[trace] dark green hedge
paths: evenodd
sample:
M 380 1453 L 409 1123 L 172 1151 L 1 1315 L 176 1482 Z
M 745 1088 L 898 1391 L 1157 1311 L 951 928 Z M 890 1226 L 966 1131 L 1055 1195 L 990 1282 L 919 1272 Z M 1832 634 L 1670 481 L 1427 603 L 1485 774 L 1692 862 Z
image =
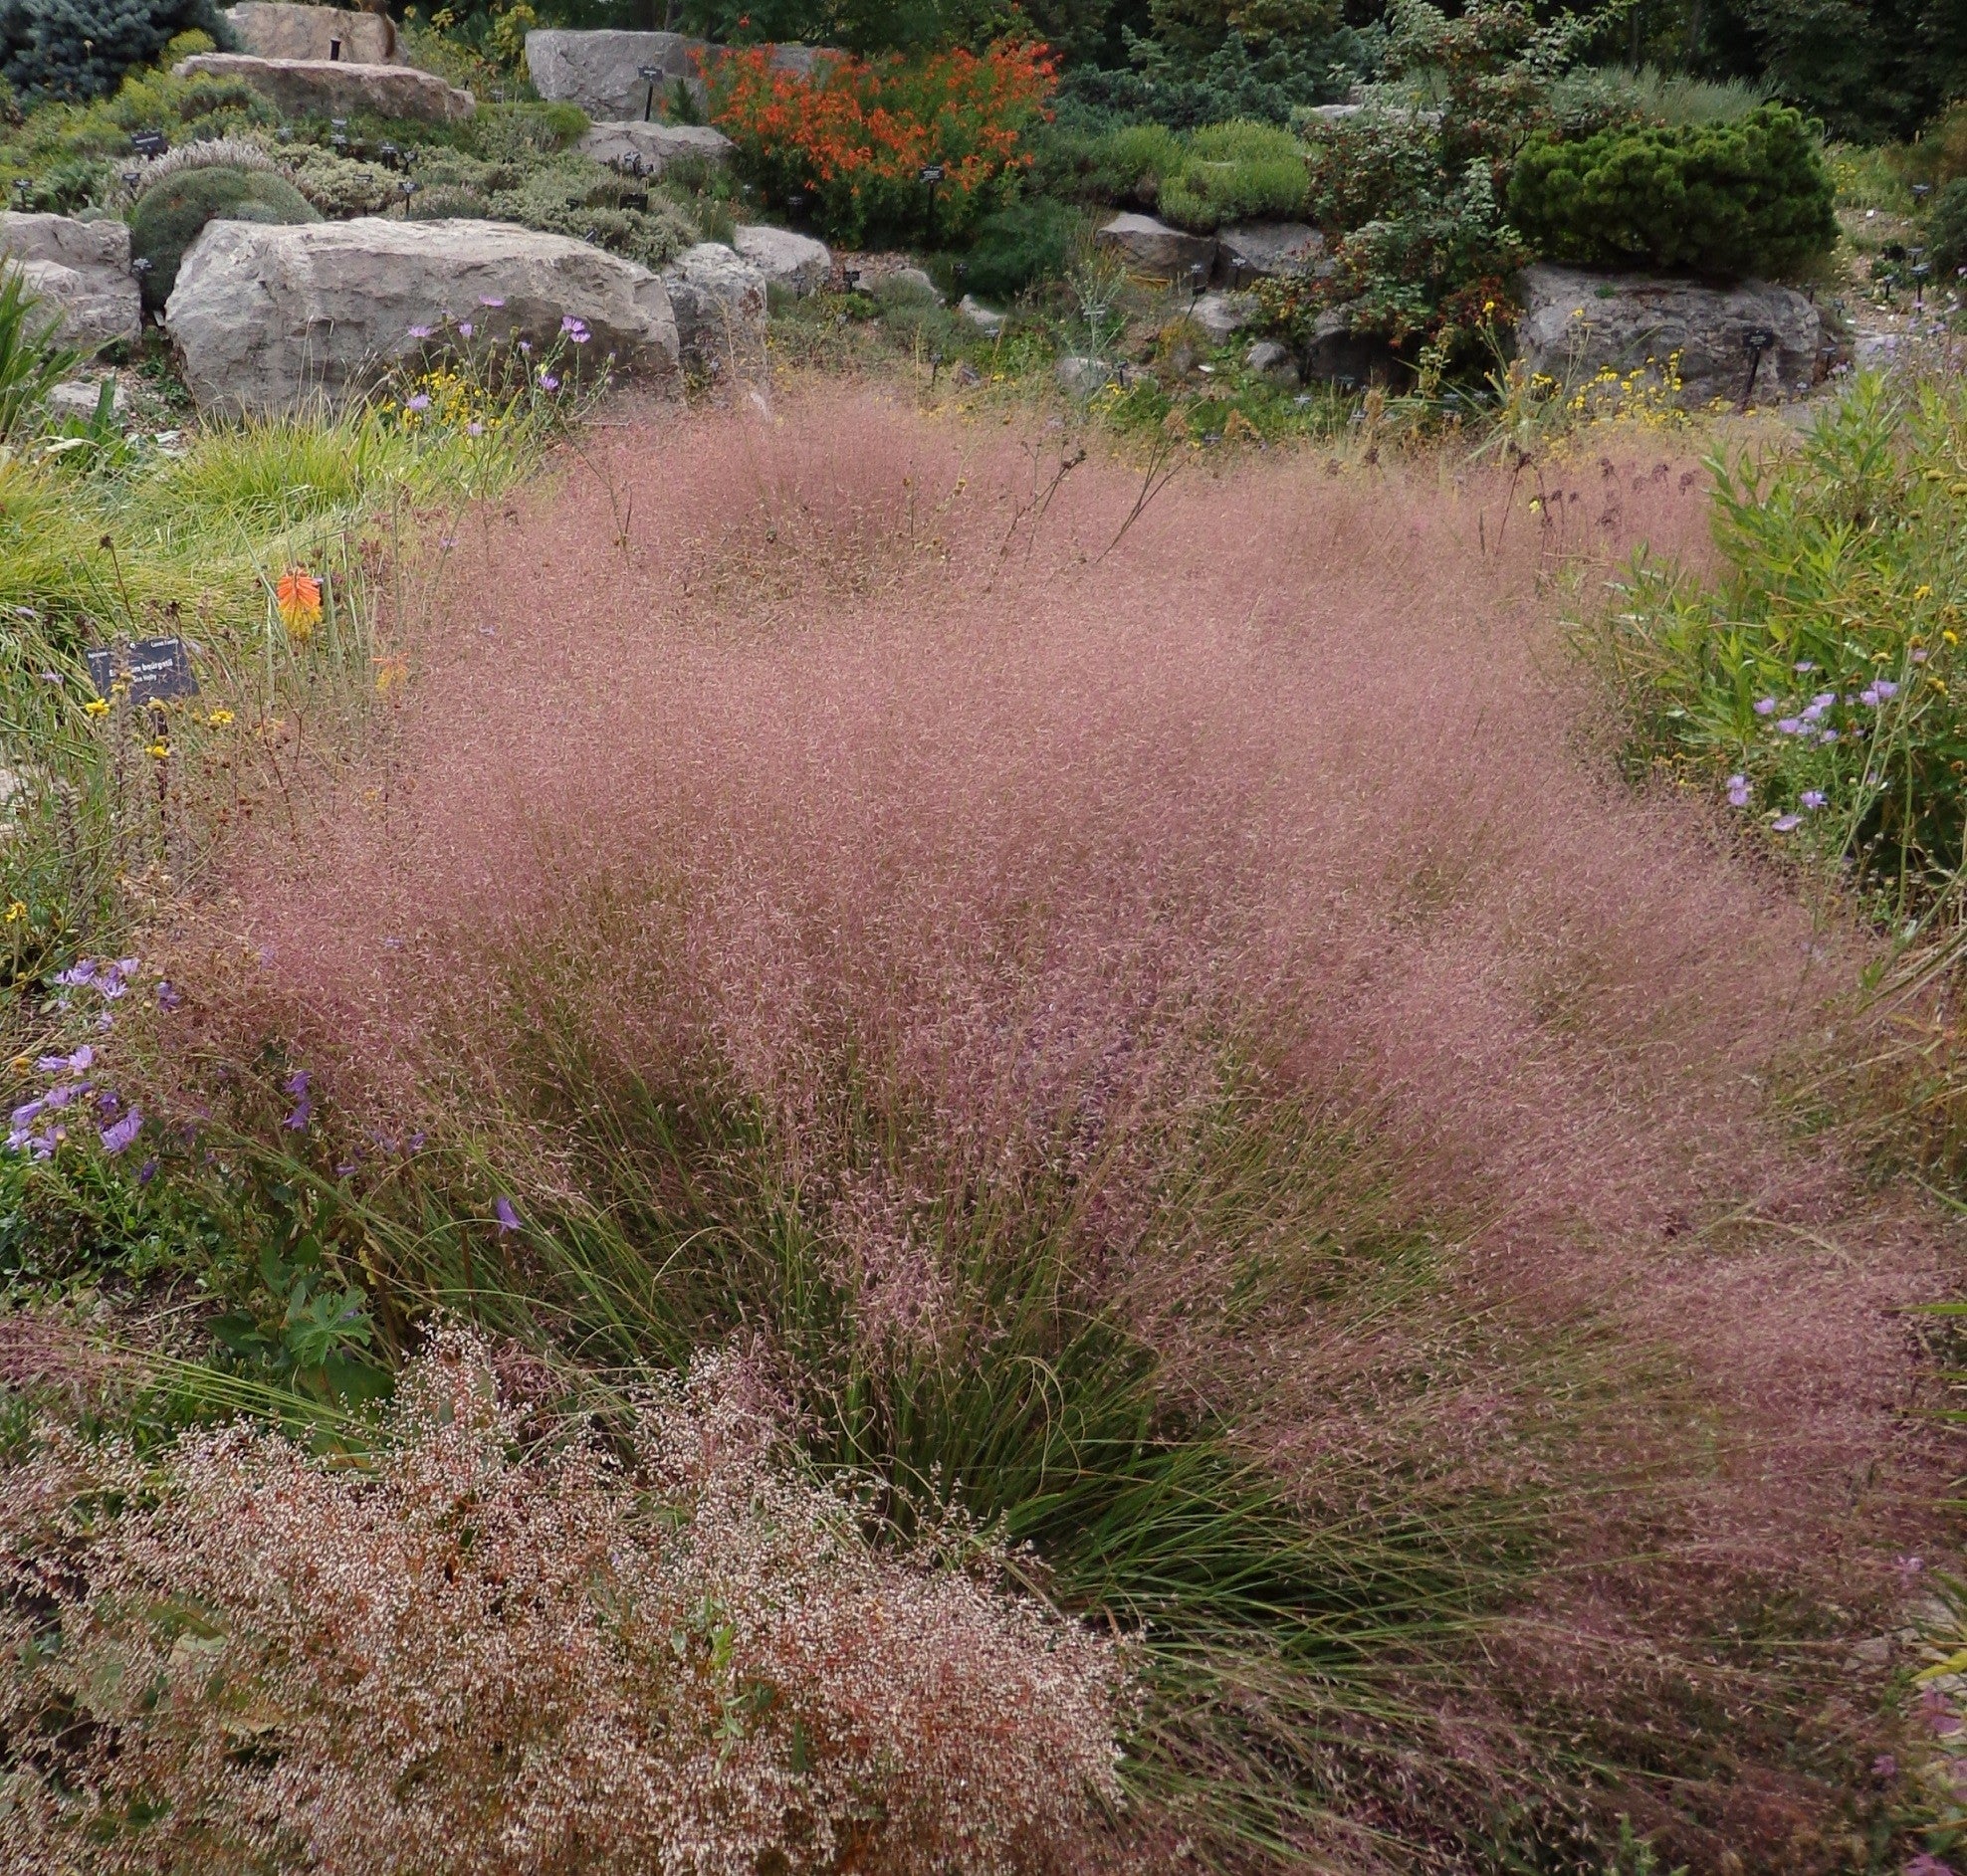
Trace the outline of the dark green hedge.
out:
M 1833 247 L 1838 235 L 1832 187 L 1813 126 L 1791 107 L 1769 104 L 1726 123 L 1612 130 L 1572 143 L 1539 136 L 1527 147 L 1510 180 L 1507 212 L 1514 225 L 1545 258 L 1587 266 L 1687 272 L 1723 278 L 1788 272 Z
M 172 38 L 185 31 L 202 30 L 222 46 L 232 44 L 230 32 L 212 0 L 0 0 L 0 77 L 28 103 L 49 99 L 81 102 L 112 92 L 126 74 L 157 59 Z

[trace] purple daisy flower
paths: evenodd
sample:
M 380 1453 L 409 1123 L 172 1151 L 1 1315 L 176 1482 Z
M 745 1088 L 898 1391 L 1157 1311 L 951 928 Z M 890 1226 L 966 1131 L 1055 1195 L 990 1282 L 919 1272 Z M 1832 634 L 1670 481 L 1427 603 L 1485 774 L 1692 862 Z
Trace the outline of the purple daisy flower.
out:
M 502 309 L 506 304 L 505 298 L 496 296 L 480 296 L 478 302 L 481 307 L 489 309 Z
M 140 1111 L 132 1107 L 123 1118 L 102 1132 L 102 1144 L 105 1151 L 113 1155 L 121 1152 L 133 1143 L 142 1126 Z
M 559 378 L 547 371 L 543 370 L 540 376 L 541 387 L 549 392 L 556 391 L 559 386 Z
M 1827 796 L 1822 789 L 1805 789 L 1799 798 L 1805 808 L 1814 810 L 1821 808 L 1826 804 Z
M 1773 830 L 1780 833 L 1785 833 L 1793 830 L 1801 824 L 1802 816 L 1793 813 L 1777 817 L 1772 823 Z
M 461 335 L 469 340 L 474 334 L 474 324 L 469 321 L 461 321 L 458 328 Z
M 428 339 L 434 335 L 434 328 L 426 324 L 413 324 L 406 327 L 407 335 L 415 339 Z
M 521 1225 L 520 1217 L 510 1198 L 501 1195 L 495 1202 L 493 1209 L 500 1231 L 506 1233 L 518 1230 Z
M 1796 734 L 1801 732 L 1805 727 L 1804 720 L 1797 718 L 1789 718 L 1780 721 L 1776 727 L 1781 733 L 1790 734 Z
M 413 411 L 423 411 L 430 408 L 431 400 L 428 394 L 418 393 L 405 400 L 405 409 Z
M 1756 714 L 1766 717 L 1773 715 L 1777 708 L 1777 700 L 1771 696 L 1757 700 L 1753 707 Z
M 1888 699 L 1896 695 L 1899 688 L 1897 682 L 1879 679 L 1875 681 L 1872 688 L 1879 698 Z

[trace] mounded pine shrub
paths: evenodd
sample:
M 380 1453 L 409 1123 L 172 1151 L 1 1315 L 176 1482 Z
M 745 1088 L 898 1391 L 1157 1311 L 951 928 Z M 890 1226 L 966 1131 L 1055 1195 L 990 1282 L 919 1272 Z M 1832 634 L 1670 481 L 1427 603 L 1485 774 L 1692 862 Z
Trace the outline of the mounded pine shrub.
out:
M 289 180 L 269 171 L 231 167 L 206 167 L 181 171 L 167 177 L 140 197 L 131 220 L 132 254 L 151 263 L 141 282 L 145 310 L 161 310 L 170 296 L 184 255 L 210 220 L 223 219 L 278 224 L 311 223 L 323 218 Z
M 1605 131 L 1574 143 L 1541 137 L 1529 144 L 1510 181 L 1507 206 L 1511 223 L 1547 258 L 1588 266 L 1682 271 L 1723 278 L 1788 272 L 1830 248 L 1838 237 L 1833 190 L 1816 136 L 1799 111 L 1767 104 L 1734 122 Z

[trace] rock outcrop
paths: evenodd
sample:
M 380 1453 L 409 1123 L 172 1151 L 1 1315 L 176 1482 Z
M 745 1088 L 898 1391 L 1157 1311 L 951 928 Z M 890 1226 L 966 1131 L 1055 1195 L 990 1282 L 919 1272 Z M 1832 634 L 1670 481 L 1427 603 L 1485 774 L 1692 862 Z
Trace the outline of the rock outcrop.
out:
M 363 114 L 431 122 L 457 122 L 469 119 L 477 108 L 472 93 L 452 86 L 438 76 L 403 65 L 353 63 L 324 59 L 290 59 L 214 53 L 197 55 L 176 63 L 172 73 L 181 77 L 201 73 L 237 79 L 252 87 L 288 115 L 333 117 Z
M 594 160 L 619 168 L 659 177 L 672 162 L 689 159 L 715 166 L 727 166 L 736 147 L 730 138 L 713 126 L 627 120 L 594 123 L 575 146 Z
M 1755 280 L 1720 288 L 1685 279 L 1601 274 L 1540 263 L 1524 270 L 1517 282 L 1523 310 L 1517 330 L 1518 352 L 1528 370 L 1572 387 L 1609 368 L 1623 376 L 1641 371 L 1655 387 L 1669 387 L 1679 403 L 1692 409 L 1713 402 L 1778 401 L 1806 394 L 1824 375 L 1825 325 L 1818 309 L 1799 292 Z
M 683 363 L 695 370 L 706 373 L 745 372 L 761 369 L 765 354 L 766 297 L 765 274 L 729 246 L 705 242 L 689 249 L 663 270 L 662 277 L 673 310 Z
M 613 357 L 615 369 L 660 381 L 675 377 L 680 351 L 676 321 L 664 282 L 648 269 L 577 240 L 480 220 L 412 222 L 368 217 L 345 222 L 277 226 L 215 220 L 185 255 L 165 315 L 198 406 L 231 414 L 264 415 L 345 400 L 366 390 L 385 367 L 427 342 L 447 314 L 474 321 L 482 338 L 529 341 L 541 352 L 562 341 L 562 321 L 571 318 L 589 335 L 577 354 L 583 363 Z
M 702 72 L 729 54 L 727 47 L 672 32 L 652 31 L 540 29 L 527 33 L 526 54 L 530 79 L 542 99 L 576 104 L 598 122 L 643 118 L 650 107 L 651 81 L 642 74 L 653 70 L 656 101 L 679 80 L 701 105 L 708 96 Z M 842 56 L 829 49 L 784 43 L 765 48 L 771 68 L 809 78 L 822 61 Z
M 1214 237 L 1193 234 L 1173 227 L 1149 215 L 1128 212 L 1113 217 L 1095 233 L 1096 245 L 1114 250 L 1128 266 L 1138 272 L 1170 279 L 1189 277 L 1196 267 L 1212 270 L 1215 251 Z
M 1255 222 L 1227 226 L 1216 232 L 1215 277 L 1221 284 L 1234 288 L 1255 280 L 1315 268 L 1325 255 L 1324 237 L 1309 225 L 1291 222 Z
M 765 223 L 738 227 L 733 244 L 738 252 L 760 270 L 768 284 L 777 286 L 800 298 L 823 288 L 832 273 L 833 257 L 824 242 Z
M 0 213 L 0 255 L 21 268 L 26 287 L 42 300 L 47 313 L 60 313 L 62 341 L 90 354 L 114 341 L 134 341 L 141 332 L 141 305 L 138 283 L 131 269 L 130 233 L 126 224 L 113 218 L 87 222 L 53 214 Z
M 543 29 L 526 34 L 526 59 L 532 84 L 544 100 L 576 104 L 599 123 L 643 118 L 649 106 L 652 81 L 641 76 L 644 70 L 655 71 L 654 94 L 658 102 L 674 81 L 683 80 L 699 98 L 703 93 L 698 63 L 716 50 L 707 42 L 676 33 L 616 30 L 581 31 Z
M 360 64 L 397 64 L 397 35 L 392 22 L 383 14 L 311 4 L 289 4 L 282 0 L 243 0 L 223 15 L 235 34 L 240 53 L 266 59 L 342 61 Z

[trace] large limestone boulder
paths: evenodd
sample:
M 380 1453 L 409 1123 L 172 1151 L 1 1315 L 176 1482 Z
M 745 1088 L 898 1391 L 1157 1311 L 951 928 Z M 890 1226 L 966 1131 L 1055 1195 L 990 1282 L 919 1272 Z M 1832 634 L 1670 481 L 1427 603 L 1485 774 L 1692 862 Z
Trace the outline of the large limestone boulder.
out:
M 1256 280 L 1314 268 L 1325 256 L 1325 242 L 1319 231 L 1305 224 L 1290 222 L 1257 222 L 1232 225 L 1218 230 L 1216 237 L 1216 278 L 1231 288 Z
M 582 358 L 612 357 L 620 370 L 660 380 L 673 378 L 680 358 L 677 325 L 664 283 L 650 270 L 577 240 L 482 220 L 362 220 L 280 226 L 214 220 L 187 251 L 165 316 L 183 360 L 185 379 L 200 407 L 232 414 L 267 415 L 319 402 L 333 405 L 367 388 L 381 368 L 417 348 L 447 313 L 475 322 L 481 334 L 502 341 L 525 338 L 542 350 L 561 341 L 562 318 L 576 318 L 590 334 Z
M 824 243 L 793 231 L 763 224 L 738 227 L 734 239 L 735 249 L 762 272 L 768 284 L 775 285 L 801 298 L 823 288 L 833 271 L 833 256 Z
M 575 146 L 594 160 L 619 168 L 659 177 L 674 160 L 693 159 L 716 167 L 727 166 L 737 146 L 715 126 L 627 120 L 594 123 Z
M 1608 367 L 1624 375 L 1642 369 L 1658 384 L 1672 368 L 1679 381 L 1678 401 L 1691 409 L 1718 400 L 1738 404 L 1749 391 L 1751 354 L 1762 353 L 1754 371 L 1753 398 L 1767 402 L 1805 395 L 1823 375 L 1825 326 L 1817 307 L 1795 290 L 1753 280 L 1725 289 L 1682 279 L 1601 274 L 1540 263 L 1525 270 L 1517 280 L 1523 311 L 1517 329 L 1518 351 L 1527 369 L 1567 385 L 1581 383 Z
M 1169 279 L 1188 277 L 1197 266 L 1211 270 L 1215 252 L 1215 239 L 1179 230 L 1149 215 L 1128 212 L 1112 217 L 1095 235 L 1096 245 L 1115 251 L 1133 271 Z
M 360 114 L 432 122 L 468 121 L 477 108 L 473 95 L 432 74 L 403 65 L 350 63 L 326 59 L 280 59 L 216 53 L 197 55 L 179 62 L 171 70 L 180 77 L 203 73 L 239 79 L 270 100 L 284 113 L 297 116 L 348 116 Z
M 141 305 L 138 284 L 132 273 L 129 228 L 121 220 L 81 221 L 53 214 L 0 213 L 0 255 L 21 268 L 26 286 L 43 301 L 42 319 L 50 313 L 61 314 L 61 340 L 90 354 L 116 340 L 133 341 L 141 334 Z
M 664 269 L 662 279 L 673 309 L 683 362 L 697 371 L 754 371 L 764 362 L 766 324 L 766 284 L 763 272 L 728 246 L 705 242 L 690 249 Z
M 526 55 L 530 79 L 543 100 L 575 104 L 599 123 L 642 118 L 649 104 L 650 81 L 640 75 L 645 68 L 658 72 L 655 88 L 658 101 L 674 81 L 683 79 L 700 98 L 703 92 L 698 61 L 716 51 L 709 43 L 676 33 L 614 30 L 580 31 L 533 30 L 526 35 Z
M 286 3 L 282 0 L 243 0 L 225 13 L 242 53 L 259 58 L 294 60 L 338 60 L 361 64 L 397 63 L 397 39 L 393 23 L 383 14 L 328 6 Z

